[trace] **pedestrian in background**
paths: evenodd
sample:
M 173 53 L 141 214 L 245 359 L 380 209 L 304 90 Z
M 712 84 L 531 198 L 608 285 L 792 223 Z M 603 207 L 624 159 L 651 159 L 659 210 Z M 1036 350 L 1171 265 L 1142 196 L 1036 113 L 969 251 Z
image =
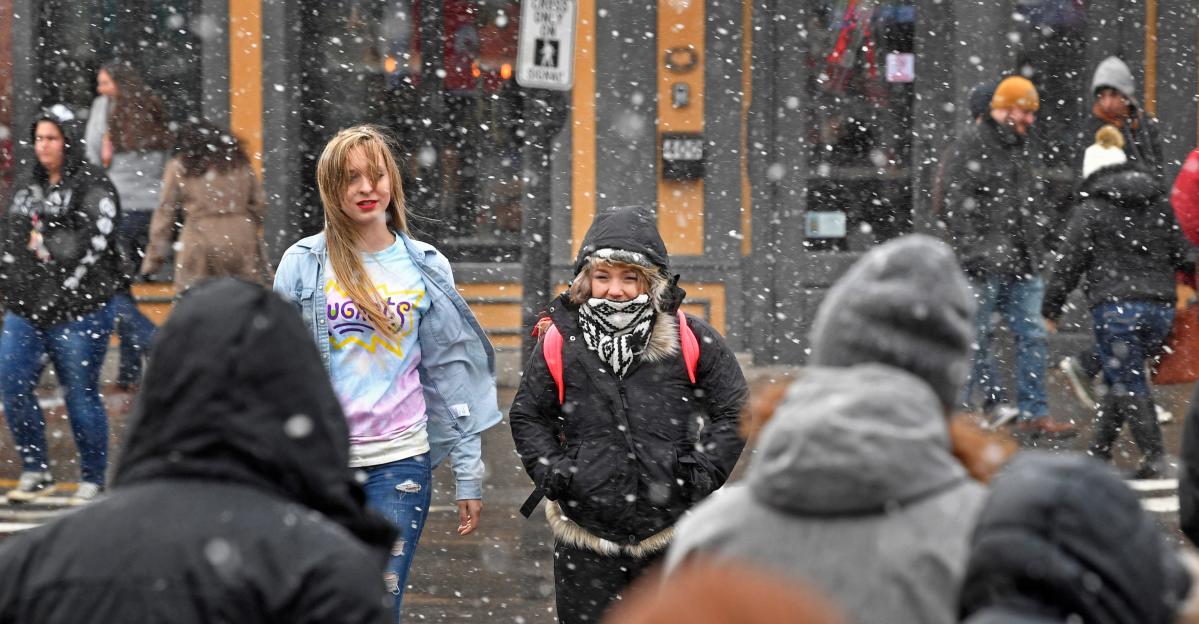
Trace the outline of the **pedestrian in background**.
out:
M 110 300 L 121 271 L 114 233 L 120 210 L 116 191 L 101 169 L 86 163 L 74 113 L 61 104 L 40 113 L 29 133 L 37 161 L 17 185 L 12 204 L 4 216 L 3 237 L 0 241 L 0 291 L 6 311 L 0 342 L 0 379 L 5 417 L 21 458 L 22 469 L 17 487 L 6 494 L 9 502 L 27 502 L 55 491 L 56 485 L 49 469 L 44 417 L 36 391 L 47 361 L 53 364 L 63 393 L 74 439 L 80 454 L 81 483 L 70 502 L 78 504 L 92 500 L 104 488 L 108 445 L 108 419 L 100 394 L 100 373 L 112 325 Z
M 765 572 L 808 583 L 842 607 L 851 621 L 862 623 L 920 622 L 926 624 L 953 623 L 970 530 L 986 493 L 952 454 L 948 422 L 968 372 L 973 335 L 974 298 L 951 249 L 929 236 L 915 235 L 892 240 L 868 252 L 832 287 L 818 309 L 810 335 L 812 350 L 807 370 L 794 382 L 764 430 L 743 481 L 706 500 L 681 521 L 666 560 L 671 575 L 693 557 L 756 567 Z
M 565 624 L 600 621 L 612 602 L 620 599 L 628 586 L 661 559 L 674 534 L 674 525 L 682 515 L 726 481 L 745 445 L 738 433 L 739 414 L 747 399 L 747 386 L 739 365 L 721 335 L 706 322 L 678 310 L 685 295 L 671 276 L 668 254 L 652 211 L 639 207 L 624 207 L 599 213 L 581 243 L 570 288 L 550 303 L 540 342 L 527 366 L 509 414 L 516 449 L 537 490 L 530 502 L 547 497 L 546 513 L 554 539 L 554 574 L 558 622 Z M 526 517 L 533 507 L 526 502 Z
M 97 94 L 88 120 L 86 139 L 88 159 L 95 165 L 105 167 L 120 197 L 122 214 L 117 231 L 117 242 L 124 257 L 126 278 L 122 280 L 113 301 L 120 352 L 117 386 L 126 390 L 135 388 L 141 378 L 142 360 L 153 338 L 155 327 L 137 308 L 130 289 L 132 278 L 143 258 L 153 211 L 158 206 L 164 166 L 172 141 L 162 103 L 158 96 L 146 86 L 139 73 L 128 62 L 114 61 L 104 65 L 97 76 Z
M 163 178 L 161 198 L 151 222 L 149 242 L 140 270 L 142 274 L 154 274 L 172 254 L 172 243 L 179 219 L 182 223 L 174 255 L 174 290 L 178 295 L 198 281 L 211 277 L 230 276 L 261 283 L 267 271 L 261 232 L 266 210 L 263 188 L 237 138 L 210 123 L 201 121 L 186 124 L 179 133 L 177 144 L 178 154 L 167 163 Z
M 379 575 L 396 532 L 386 520 L 367 510 L 360 485 L 347 465 L 347 430 L 343 414 L 301 320 L 288 303 L 262 287 L 224 278 L 194 287 L 179 301 L 158 342 L 128 427 L 111 494 L 91 506 L 6 540 L 0 550 L 0 621 L 55 623 L 207 622 L 382 623 L 392 619 Z
M 994 481 L 973 535 L 960 600 L 961 620 L 970 624 L 1051 623 L 1074 622 L 1114 624 L 1171 624 L 1193 583 L 1177 552 L 1170 546 L 1136 496 L 1111 469 L 1086 456 L 1027 451 L 1016 456 Z
M 1195 149 L 1187 157 L 1175 180 L 1171 189 L 1170 200 L 1174 213 L 1183 233 L 1193 245 L 1199 246 L 1199 149 Z
M 480 434 L 501 420 L 496 397 L 494 352 L 487 337 L 455 287 L 449 261 L 432 246 L 410 238 L 394 142 L 379 126 L 358 126 L 342 130 L 327 144 L 317 164 L 317 179 L 325 216 L 325 231 L 292 244 L 281 259 L 275 278 L 274 289 L 296 304 L 302 313 L 345 412 L 350 427 L 350 466 L 364 470 L 367 501 L 401 531 L 383 578 L 395 598 L 396 622 L 400 621 L 403 592 L 431 501 L 431 470 L 448 456 L 455 476 L 460 536 L 479 528 L 484 470 Z
M 946 219 L 949 238 L 968 276 L 977 301 L 975 362 L 961 401 L 970 406 L 975 388 L 983 394 L 983 409 L 991 415 L 994 427 L 1018 417 L 1018 431 L 1029 437 L 1061 438 L 1077 434 L 1072 425 L 1058 422 L 1049 415 L 1045 385 L 1047 333 L 1039 314 L 1045 289 L 1041 273 L 1045 252 L 1042 236 L 1047 217 L 1039 204 L 1044 184 L 1035 175 L 1039 158 L 1029 145 L 1029 131 L 1035 121 L 1040 99 L 1033 84 L 1023 77 L 1009 76 L 1000 82 L 991 100 L 990 115 L 956 141 L 947 174 Z M 1013 411 L 1007 403 L 1007 393 L 993 361 L 994 314 L 1001 314 L 1015 337 L 1017 406 Z
M 1189 246 L 1175 222 L 1163 189 L 1148 170 L 1126 159 L 1119 130 L 1113 126 L 1104 126 L 1096 133 L 1094 145 L 1088 149 L 1082 170 L 1083 182 L 1047 287 L 1042 312 L 1050 331 L 1054 331 L 1070 293 L 1083 277 L 1107 390 L 1088 452 L 1108 462 L 1123 423 L 1127 421 L 1143 457 L 1134 478 L 1157 478 L 1166 471 L 1163 440 L 1151 394 L 1145 360 L 1159 353 L 1173 323 L 1175 298 L 1175 271 L 1194 273 Z
M 1164 158 L 1156 119 L 1140 108 L 1136 98 L 1135 82 L 1129 67 L 1116 56 L 1106 57 L 1097 67 L 1092 78 L 1092 92 L 1095 99 L 1090 115 L 1084 122 L 1077 138 L 1078 152 L 1075 169 L 1081 171 L 1085 166 L 1086 155 L 1101 128 L 1110 124 L 1121 136 L 1121 148 L 1128 162 L 1138 165 L 1161 183 L 1164 175 Z M 1093 409 L 1100 403 L 1092 390 L 1092 380 L 1102 372 L 1103 364 L 1097 346 L 1093 342 L 1075 356 L 1067 356 L 1059 362 L 1058 367 L 1068 381 L 1075 396 L 1088 410 Z M 1157 407 L 1158 418 L 1165 423 L 1173 416 Z

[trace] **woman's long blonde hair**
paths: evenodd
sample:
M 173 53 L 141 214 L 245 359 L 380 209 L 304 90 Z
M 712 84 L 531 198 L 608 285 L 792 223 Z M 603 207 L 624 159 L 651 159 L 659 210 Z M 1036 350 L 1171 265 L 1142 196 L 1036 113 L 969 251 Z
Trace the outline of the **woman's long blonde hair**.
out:
M 384 128 L 373 125 L 359 125 L 342 130 L 328 142 L 317 163 L 317 181 L 325 217 L 325 229 L 329 259 L 340 286 L 376 329 L 387 336 L 394 333 L 385 311 L 384 305 L 363 265 L 359 250 L 360 236 L 353 223 L 342 207 L 350 180 L 349 163 L 351 155 L 357 150 L 363 149 L 370 171 L 366 172 L 377 182 L 385 173 L 390 180 L 390 201 L 386 211 L 390 227 L 406 235 L 408 231 L 400 171 L 393 153 L 395 141 Z M 377 168 L 381 161 L 383 169 Z

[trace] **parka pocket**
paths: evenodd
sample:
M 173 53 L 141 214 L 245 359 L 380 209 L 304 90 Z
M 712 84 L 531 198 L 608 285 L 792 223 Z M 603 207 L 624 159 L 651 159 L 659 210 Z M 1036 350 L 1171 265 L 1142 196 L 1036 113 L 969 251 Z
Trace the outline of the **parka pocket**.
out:
M 680 489 L 680 497 L 684 503 L 690 506 L 706 498 L 710 493 L 716 489 L 716 481 L 712 471 L 713 467 L 706 461 L 688 452 L 681 452 L 676 450 L 677 455 L 676 470 L 676 477 L 681 482 Z

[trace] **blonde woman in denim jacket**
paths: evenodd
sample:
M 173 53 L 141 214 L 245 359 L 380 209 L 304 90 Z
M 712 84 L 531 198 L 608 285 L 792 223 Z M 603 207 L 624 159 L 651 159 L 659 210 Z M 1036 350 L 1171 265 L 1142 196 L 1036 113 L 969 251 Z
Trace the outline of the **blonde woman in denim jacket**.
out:
M 351 466 L 364 470 L 368 504 L 388 517 L 401 532 L 384 575 L 386 584 L 396 598 L 396 622 L 400 622 L 402 593 L 430 505 L 430 471 L 448 456 L 455 476 L 460 535 L 470 534 L 480 525 L 483 468 L 480 433 L 501 420 L 495 392 L 494 351 L 480 326 L 455 288 L 448 260 L 431 246 L 414 240 L 408 235 L 400 176 L 387 133 L 376 126 L 357 126 L 339 132 L 327 145 L 317 165 L 318 184 L 325 213 L 325 231 L 294 243 L 285 253 L 276 272 L 274 289 L 296 303 L 313 335 L 343 407 L 350 428 Z

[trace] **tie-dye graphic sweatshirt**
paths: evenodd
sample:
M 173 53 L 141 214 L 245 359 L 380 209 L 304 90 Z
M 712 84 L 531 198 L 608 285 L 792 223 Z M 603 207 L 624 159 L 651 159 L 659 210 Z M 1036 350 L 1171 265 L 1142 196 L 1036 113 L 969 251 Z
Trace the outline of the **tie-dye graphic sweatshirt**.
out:
M 426 408 L 418 370 L 421 357 L 418 333 L 420 319 L 429 307 L 424 281 L 401 240 L 397 239 L 393 245 L 381 252 L 363 254 L 363 263 L 392 323 L 394 331 L 392 337 L 377 331 L 346 293 L 332 273 L 324 286 L 327 300 L 326 316 L 331 352 L 331 376 L 350 428 L 351 466 L 358 467 L 381 465 L 421 454 L 429 450 L 426 427 Z

